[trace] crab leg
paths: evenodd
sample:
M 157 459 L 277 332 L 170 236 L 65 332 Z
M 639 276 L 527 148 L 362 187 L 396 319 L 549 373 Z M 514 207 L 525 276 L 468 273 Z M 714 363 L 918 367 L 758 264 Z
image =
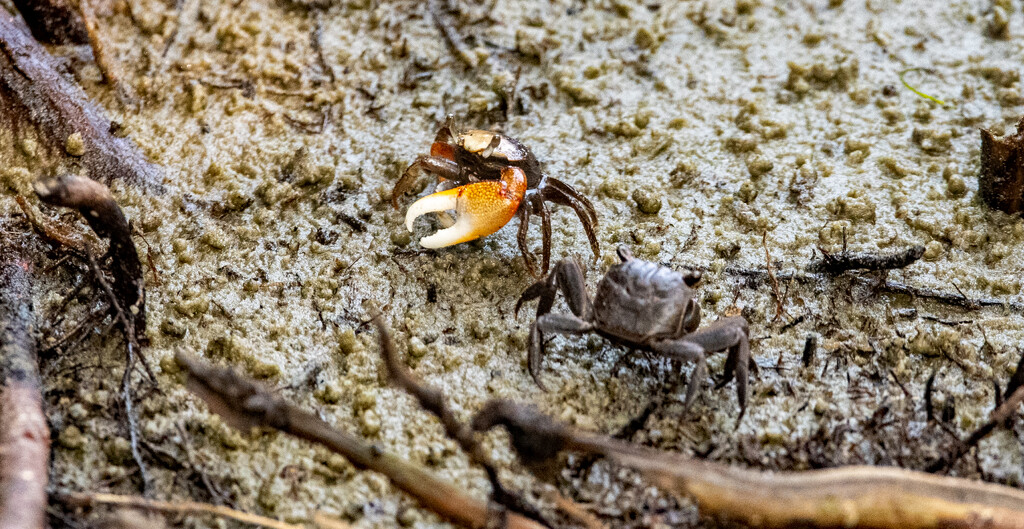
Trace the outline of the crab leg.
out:
M 473 183 L 429 195 L 412 204 L 406 213 L 406 227 L 412 232 L 415 219 L 427 213 L 455 210 L 457 220 L 453 225 L 420 240 L 420 245 L 425 248 L 440 248 L 470 241 L 491 234 L 505 225 L 516 213 L 527 187 L 526 174 L 518 167 L 506 167 L 502 172 L 501 180 L 490 180 Z

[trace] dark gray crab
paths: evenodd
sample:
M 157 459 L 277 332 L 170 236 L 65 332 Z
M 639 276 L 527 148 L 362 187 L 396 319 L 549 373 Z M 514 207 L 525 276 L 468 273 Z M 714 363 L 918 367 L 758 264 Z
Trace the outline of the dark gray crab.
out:
M 690 288 L 701 279 L 700 272 L 681 273 L 655 263 L 634 258 L 627 246 L 621 246 L 616 250 L 622 262 L 611 267 L 598 284 L 593 303 L 587 294 L 583 274 L 577 263 L 568 259 L 560 261 L 548 277 L 531 285 L 521 296 L 516 305 L 517 313 L 523 303 L 539 298 L 536 321 L 531 325 L 528 348 L 528 369 L 541 389 L 540 371 L 544 348 L 543 337 L 544 333 L 573 334 L 596 333 L 618 344 L 696 363 L 686 392 L 685 409 L 689 407 L 707 375 L 706 354 L 728 350 L 724 376 L 718 386 L 728 383 L 735 374 L 741 419 L 746 407 L 750 356 L 747 320 L 740 316 L 721 318 L 698 332 L 701 314 L 694 291 Z M 550 314 L 558 289 L 563 292 L 572 314 Z

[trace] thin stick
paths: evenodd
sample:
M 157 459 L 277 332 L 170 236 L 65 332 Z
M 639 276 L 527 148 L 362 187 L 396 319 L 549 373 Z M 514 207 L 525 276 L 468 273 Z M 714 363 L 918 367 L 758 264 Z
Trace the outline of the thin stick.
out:
M 401 361 L 390 332 L 378 313 L 372 320 L 378 331 L 380 338 L 380 348 L 390 382 L 404 390 L 417 399 L 421 407 L 433 414 L 440 420 L 448 437 L 454 439 L 469 456 L 472 461 L 484 469 L 492 486 L 492 498 L 502 506 L 540 521 L 540 513 L 526 504 L 522 498 L 506 489 L 501 483 L 496 468 L 480 443 L 476 440 L 474 431 L 467 425 L 458 420 L 451 409 L 446 403 L 444 395 L 440 390 L 420 383 Z
M 881 255 L 870 253 L 857 253 L 844 250 L 837 254 L 831 254 L 819 246 L 823 256 L 821 260 L 812 262 L 808 267 L 808 271 L 836 275 L 849 270 L 884 270 L 901 269 L 912 264 L 921 258 L 925 251 L 924 246 L 918 245 L 890 254 Z
M 42 408 L 42 396 L 34 341 L 31 335 L 33 320 L 32 301 L 28 265 L 11 247 L 2 247 L 0 251 L 0 381 L 2 388 L 0 395 L 0 529 L 42 529 L 45 525 L 46 493 L 50 447 L 49 430 Z
M 957 443 L 956 448 L 952 454 L 937 461 L 928 467 L 927 471 L 932 472 L 946 471 L 957 461 L 971 449 L 1017 411 L 1018 406 L 1024 401 L 1024 387 L 1019 387 L 999 406 L 993 411 L 988 422 L 978 428 L 965 440 Z
M 767 240 L 767 234 L 766 230 L 763 234 L 762 240 L 765 253 L 766 265 L 768 274 L 776 300 L 776 313 L 774 319 L 776 320 L 784 314 L 785 314 L 785 310 L 783 306 L 783 299 L 779 287 L 778 281 L 775 275 L 770 254 L 768 249 Z
M 833 469 L 791 472 L 767 472 L 738 468 L 638 446 L 599 434 L 580 431 L 563 425 L 540 413 L 536 408 L 496 399 L 488 403 L 474 420 L 474 428 L 483 431 L 502 424 L 509 432 L 515 449 L 524 462 L 536 464 L 567 450 L 602 456 L 639 471 L 662 488 L 689 496 L 696 501 L 702 513 L 720 516 L 759 527 L 831 527 L 887 529 L 935 529 L 953 527 L 984 527 L 988 529 L 1024 529 L 1024 491 L 1009 487 L 888 467 L 848 466 Z
M 188 373 L 187 386 L 206 401 L 213 411 L 234 427 L 245 430 L 255 427 L 272 428 L 305 440 L 320 444 L 345 457 L 356 467 L 380 472 L 389 478 L 396 487 L 418 500 L 426 508 L 453 522 L 469 527 L 480 528 L 487 527 L 490 513 L 486 502 L 470 497 L 463 491 L 437 478 L 430 473 L 380 449 L 353 435 L 333 428 L 321 419 L 274 395 L 254 381 L 240 375 L 229 369 L 216 367 L 179 352 L 176 356 L 177 363 Z M 508 512 L 504 519 L 508 529 L 539 529 L 543 526 L 517 513 Z
M 134 107 L 138 102 L 130 86 L 122 81 L 121 69 L 114 58 L 107 52 L 92 5 L 92 0 L 78 0 L 79 8 L 87 33 L 89 42 L 93 51 L 94 59 L 103 77 L 114 90 L 121 103 Z
M 68 505 L 79 507 L 90 507 L 98 505 L 106 505 L 169 513 L 198 514 L 203 513 L 230 519 L 249 524 L 276 529 L 303 529 L 303 526 L 291 524 L 269 518 L 232 509 L 228 507 L 190 501 L 182 502 L 158 501 L 136 496 L 130 496 L 100 493 L 72 493 L 58 496 L 58 500 Z

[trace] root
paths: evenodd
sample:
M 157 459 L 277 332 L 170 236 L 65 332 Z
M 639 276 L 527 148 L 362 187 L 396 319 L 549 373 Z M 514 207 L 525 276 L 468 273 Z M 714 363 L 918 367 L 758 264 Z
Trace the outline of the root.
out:
M 33 316 L 28 263 L 18 257 L 11 248 L 0 248 L 0 380 L 2 387 L 0 398 L 0 527 L 7 529 L 40 529 L 45 527 L 46 492 L 50 451 L 49 428 L 43 413 L 39 374 L 34 341 L 30 334 Z
M 141 497 L 110 494 L 101 494 L 74 493 L 57 496 L 58 501 L 70 506 L 79 507 L 91 507 L 99 505 L 105 505 L 168 513 L 191 514 L 209 514 L 253 525 L 274 529 L 302 529 L 304 526 L 291 524 L 268 518 L 235 510 L 227 507 L 195 502 L 176 502 L 151 500 Z
M 245 430 L 254 427 L 272 428 L 305 440 L 320 444 L 345 457 L 358 468 L 376 471 L 388 477 L 394 485 L 416 499 L 426 508 L 455 523 L 476 528 L 487 527 L 491 518 L 487 503 L 469 496 L 461 490 L 425 471 L 351 434 L 333 428 L 321 419 L 274 395 L 255 382 L 228 369 L 216 367 L 179 352 L 176 358 L 178 363 L 188 374 L 187 386 L 206 401 L 213 411 L 234 427 Z M 538 529 L 544 526 L 513 512 L 507 512 L 502 521 L 507 529 Z

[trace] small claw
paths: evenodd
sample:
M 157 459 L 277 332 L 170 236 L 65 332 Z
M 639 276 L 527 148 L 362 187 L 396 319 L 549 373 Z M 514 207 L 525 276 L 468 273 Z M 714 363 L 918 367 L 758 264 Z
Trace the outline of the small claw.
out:
M 420 245 L 425 248 L 440 248 L 470 241 L 491 234 L 505 225 L 515 215 L 525 189 L 525 177 L 519 169 L 512 168 L 505 171 L 513 174 L 503 176 L 503 180 L 478 182 L 431 194 L 417 201 L 408 209 L 406 217 L 406 227 L 412 232 L 415 219 L 427 213 L 455 210 L 456 218 L 454 224 L 420 240 Z

